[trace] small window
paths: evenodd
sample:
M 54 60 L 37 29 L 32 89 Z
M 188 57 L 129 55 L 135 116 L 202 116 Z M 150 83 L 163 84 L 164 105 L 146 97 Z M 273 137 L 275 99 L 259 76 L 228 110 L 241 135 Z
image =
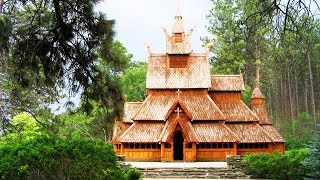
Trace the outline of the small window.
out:
M 171 144 L 169 143 L 165 143 L 165 148 L 171 148 Z
M 146 148 L 149 149 L 151 148 L 151 144 L 147 143 L 149 144 L 146 144 Z
M 186 146 L 186 148 L 192 148 L 192 143 L 187 143 Z
M 201 143 L 201 148 L 204 149 L 205 149 L 205 144 L 203 143 Z
M 198 143 L 196 146 L 197 149 L 200 149 L 200 145 Z
M 255 143 L 254 146 L 255 149 L 259 148 L 259 144 L 257 143 Z
M 156 149 L 156 144 L 154 142 L 152 145 L 152 149 Z
M 145 144 L 141 144 L 141 149 L 145 149 Z
M 222 148 L 222 144 L 220 142 L 218 145 L 218 148 Z
M 248 144 L 246 142 L 244 145 L 244 149 L 248 149 Z
M 213 143 L 212 146 L 213 149 L 216 149 L 217 148 L 217 144 L 215 143 Z
M 138 143 L 135 144 L 135 149 L 140 149 L 140 144 Z
M 233 144 L 231 142 L 229 145 L 229 148 L 233 148 Z
M 157 149 L 161 149 L 161 144 L 157 144 Z
M 121 149 L 121 145 L 119 144 L 117 144 L 116 147 L 116 149 Z
M 250 143 L 249 146 L 250 149 L 253 149 L 254 145 L 253 143 Z
M 268 143 L 264 143 L 264 148 L 268 148 Z
M 130 143 L 130 147 L 128 148 L 133 149 L 134 148 L 134 144 L 132 143 Z
M 182 37 L 183 39 L 182 33 L 175 33 L 174 36 L 174 41 L 177 42 L 182 42 Z

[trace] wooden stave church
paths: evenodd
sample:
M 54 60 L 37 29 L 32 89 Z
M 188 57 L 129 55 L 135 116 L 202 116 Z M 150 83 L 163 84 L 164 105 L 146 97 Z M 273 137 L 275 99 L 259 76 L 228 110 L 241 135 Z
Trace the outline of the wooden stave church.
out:
M 166 54 L 153 54 L 148 46 L 149 57 L 146 82 L 147 98 L 142 102 L 125 102 L 123 121 L 115 121 L 112 143 L 117 155 L 123 155 L 127 161 L 172 161 L 176 160 L 191 161 L 224 161 L 227 155 L 242 155 L 247 152 L 260 153 L 270 153 L 275 150 L 279 150 L 283 154 L 285 145 L 284 140 L 279 133 L 273 126 L 269 118 L 262 93 L 258 87 L 254 89 L 251 99 L 251 110 L 241 99 L 241 94 L 244 89 L 244 85 L 242 75 L 210 75 L 210 69 L 208 57 L 208 46 L 205 53 L 193 53 L 191 49 L 190 40 L 192 29 L 185 35 L 180 10 L 178 9 L 175 18 L 171 37 L 165 28 L 164 30 L 166 37 Z

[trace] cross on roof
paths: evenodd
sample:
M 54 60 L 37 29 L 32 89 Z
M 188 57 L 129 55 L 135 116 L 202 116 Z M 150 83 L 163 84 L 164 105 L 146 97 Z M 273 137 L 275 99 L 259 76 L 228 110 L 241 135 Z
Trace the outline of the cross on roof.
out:
M 184 112 L 179 108 L 179 105 L 175 111 L 177 114 L 177 118 L 179 118 L 179 113 L 180 113 Z
M 180 89 L 178 89 L 177 94 L 178 94 L 178 98 L 180 98 L 180 93 L 181 93 Z

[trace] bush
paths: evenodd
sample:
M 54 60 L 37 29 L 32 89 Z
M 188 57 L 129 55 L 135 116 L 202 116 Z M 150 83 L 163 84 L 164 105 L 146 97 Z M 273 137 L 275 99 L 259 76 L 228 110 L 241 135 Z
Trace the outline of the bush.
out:
M 306 176 L 307 179 L 320 179 L 320 136 L 319 132 L 316 136 L 316 140 L 309 145 L 309 149 L 308 156 L 305 160 L 304 163 L 306 166 L 310 168 L 310 170 L 308 174 Z
M 35 136 L 35 137 L 12 143 L 7 142 L 7 143 L 0 144 L 0 179 L 127 179 L 125 172 L 119 165 L 115 154 L 111 145 L 107 144 L 102 141 L 86 140 L 72 140 L 68 141 L 61 138 L 47 135 Z M 130 177 L 137 177 L 134 169 L 131 173 Z
M 308 172 L 308 168 L 302 163 L 306 158 L 308 154 L 308 150 L 293 150 L 286 153 L 286 155 L 282 155 L 279 151 L 276 151 L 271 154 L 246 154 L 242 162 L 244 165 L 246 173 L 253 174 L 257 178 L 283 179 L 302 179 Z
M 132 169 L 130 169 L 127 173 L 127 179 L 130 180 L 137 180 L 141 179 L 142 175 L 141 171 L 138 170 L 134 168 Z

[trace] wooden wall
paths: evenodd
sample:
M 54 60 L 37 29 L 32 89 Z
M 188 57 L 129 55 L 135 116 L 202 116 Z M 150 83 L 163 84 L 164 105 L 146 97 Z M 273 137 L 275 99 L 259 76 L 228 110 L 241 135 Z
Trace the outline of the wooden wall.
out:
M 125 156 L 126 161 L 160 161 L 161 159 L 161 155 L 160 157 L 161 151 L 160 149 L 125 149 L 123 153 Z
M 197 161 L 225 161 L 227 155 L 235 155 L 234 149 L 233 148 L 229 148 L 227 149 L 197 149 L 197 153 L 196 151 L 197 157 Z

